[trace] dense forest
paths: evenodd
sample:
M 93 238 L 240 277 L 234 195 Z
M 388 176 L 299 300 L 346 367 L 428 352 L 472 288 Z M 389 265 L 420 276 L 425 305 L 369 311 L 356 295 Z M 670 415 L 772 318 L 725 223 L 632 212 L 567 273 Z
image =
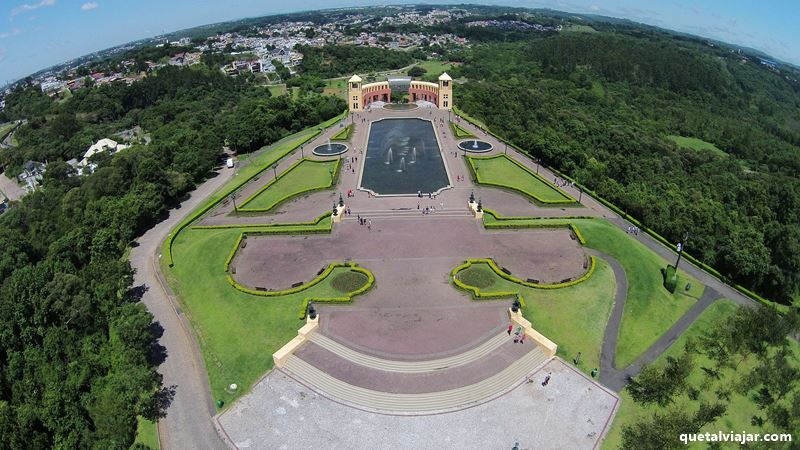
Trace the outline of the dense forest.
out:
M 322 78 L 329 78 L 357 73 L 364 73 L 385 70 L 399 69 L 412 64 L 416 58 L 424 58 L 425 54 L 420 51 L 398 51 L 367 47 L 351 46 L 335 46 L 330 45 L 322 47 L 298 46 L 298 51 L 304 55 L 303 60 L 299 67 L 299 71 L 304 75 L 315 76 Z
M 124 255 L 134 238 L 150 227 L 195 184 L 208 177 L 219 164 L 224 144 L 244 153 L 336 115 L 345 108 L 343 100 L 311 94 L 293 100 L 288 96 L 270 98 L 268 90 L 203 69 L 166 68 L 133 85 L 115 84 L 80 91 L 62 103 L 42 95 L 36 87 L 21 88 L 6 97 L 8 118 L 29 120 L 18 132 L 19 147 L 0 152 L 0 157 L 8 172 L 16 172 L 27 158 L 49 162 L 42 187 L 3 214 L 0 240 L 0 416 L 0 448 L 83 448 L 128 449 L 134 441 L 137 416 L 155 420 L 169 401 L 172 390 L 162 386 L 156 367 L 163 355 L 156 342 L 159 328 L 136 295 L 141 289 L 132 287 L 132 271 Z M 111 157 L 99 158 L 96 172 L 88 176 L 74 176 L 65 160 L 79 156 L 96 140 L 137 125 L 153 137 L 150 145 L 136 145 Z
M 740 57 L 704 49 L 702 45 L 645 33 L 636 37 L 618 33 L 564 33 L 505 42 L 485 42 L 459 54 L 466 62 L 452 73 L 469 81 L 457 87 L 458 105 L 547 164 L 565 172 L 675 243 L 689 231 L 688 251 L 740 283 L 774 299 L 789 303 L 800 287 L 800 99 L 800 85 L 762 67 L 756 61 L 742 62 Z M 681 148 L 667 138 L 670 134 L 698 138 L 715 144 L 723 154 Z

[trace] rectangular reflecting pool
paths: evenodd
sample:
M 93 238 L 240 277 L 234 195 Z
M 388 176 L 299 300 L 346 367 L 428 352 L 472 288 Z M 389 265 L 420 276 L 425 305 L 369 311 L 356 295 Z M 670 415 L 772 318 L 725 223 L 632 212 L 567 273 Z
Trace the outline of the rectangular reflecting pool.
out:
M 397 195 L 435 192 L 450 185 L 447 173 L 438 144 L 432 122 L 428 120 L 413 118 L 401 118 L 397 119 L 383 119 L 371 123 L 366 155 L 364 163 L 360 187 L 371 191 L 379 195 Z

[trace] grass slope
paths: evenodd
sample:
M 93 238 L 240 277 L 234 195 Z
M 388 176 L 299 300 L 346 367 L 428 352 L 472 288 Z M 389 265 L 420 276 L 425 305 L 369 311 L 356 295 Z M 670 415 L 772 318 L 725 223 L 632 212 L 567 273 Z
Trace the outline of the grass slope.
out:
M 473 169 L 479 184 L 502 185 L 523 193 L 533 200 L 543 202 L 575 202 L 572 198 L 547 182 L 521 167 L 505 154 L 486 158 L 467 156 L 468 160 Z
M 332 178 L 330 171 L 338 170 L 338 161 L 322 161 L 302 160 L 300 163 L 280 174 L 276 181 L 266 186 L 265 190 L 258 192 L 246 200 L 239 206 L 239 210 L 244 211 L 253 210 L 266 211 L 271 210 L 287 199 L 301 194 L 305 192 L 325 188 L 330 186 Z
M 156 450 L 160 449 L 160 443 L 158 433 L 158 429 L 156 423 L 138 416 L 137 430 L 134 444 L 142 444 L 152 449 Z
M 717 147 L 713 144 L 697 138 L 685 137 L 674 135 L 668 135 L 667 138 L 677 144 L 679 147 L 699 151 L 709 151 L 720 156 L 727 156 L 727 153 Z

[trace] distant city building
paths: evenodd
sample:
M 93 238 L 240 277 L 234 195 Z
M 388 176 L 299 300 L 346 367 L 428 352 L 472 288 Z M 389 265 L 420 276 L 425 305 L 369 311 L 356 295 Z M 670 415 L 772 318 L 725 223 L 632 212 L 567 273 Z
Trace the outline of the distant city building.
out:
M 17 177 L 20 183 L 24 185 L 25 189 L 31 192 L 37 188 L 41 182 L 46 169 L 46 163 L 43 163 L 30 160 L 23 163 L 23 171 Z

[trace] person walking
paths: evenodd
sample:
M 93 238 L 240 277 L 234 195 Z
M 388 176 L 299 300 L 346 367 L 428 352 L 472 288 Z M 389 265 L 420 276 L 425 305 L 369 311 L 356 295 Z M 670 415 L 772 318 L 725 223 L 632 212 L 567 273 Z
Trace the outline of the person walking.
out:
M 371 231 L 371 224 L 372 224 L 371 220 L 372 219 L 368 220 L 368 231 Z
M 513 329 L 513 324 L 509 324 L 507 330 L 507 334 L 510 336 Z
M 551 374 L 549 372 L 548 375 L 547 375 L 542 383 L 542 386 L 546 386 L 548 385 L 551 378 Z
M 522 344 L 523 344 L 525 339 L 526 335 L 525 333 L 522 333 L 521 337 L 520 335 L 519 343 Z

